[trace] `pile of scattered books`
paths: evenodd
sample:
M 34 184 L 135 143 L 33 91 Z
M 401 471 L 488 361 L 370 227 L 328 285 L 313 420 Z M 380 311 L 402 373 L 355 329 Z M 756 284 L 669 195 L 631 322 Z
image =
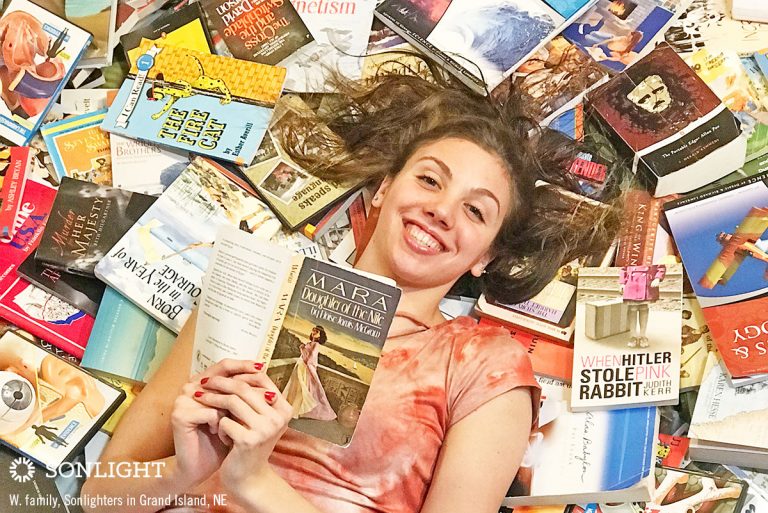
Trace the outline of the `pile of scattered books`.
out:
M 278 387 L 288 386 L 304 340 L 315 340 L 320 323 L 335 337 L 319 351 L 319 371 L 334 418 L 292 420 L 292 426 L 344 446 L 351 438 L 400 294 L 394 283 L 354 271 L 352 265 L 370 230 L 371 192 L 359 183 L 336 184 L 314 177 L 281 147 L 281 126 L 333 106 L 328 69 L 355 80 L 402 66 L 431 79 L 422 55 L 441 63 L 454 79 L 482 94 L 498 95 L 512 85 L 521 93 L 529 117 L 571 139 L 599 141 L 604 151 L 580 154 L 570 169 L 582 191 L 571 199 L 597 209 L 618 181 L 621 161 L 637 187 L 627 193 L 621 235 L 608 253 L 566 263 L 538 296 L 519 304 L 502 304 L 485 297 L 448 296 L 440 306 L 445 316 L 471 315 L 481 324 L 502 325 L 527 349 L 544 393 L 539 423 L 502 509 L 542 508 L 551 513 L 677 512 L 706 507 L 723 513 L 768 506 L 768 166 L 768 23 L 768 13 L 755 2 L 716 0 L 507 0 L 503 2 L 388 0 L 381 1 L 107 0 L 72 4 L 43 0 L 10 0 L 0 18 L 0 42 L 13 37 L 22 43 L 3 45 L 0 166 L 0 385 L 5 406 L 0 414 L 0 464 L 16 465 L 6 489 L 26 490 L 19 463 L 56 469 L 66 462 L 95 460 L 127 407 L 162 362 L 194 308 L 198 308 L 194 371 L 200 371 L 226 355 L 263 360 Z M 77 485 L 30 475 L 36 493 L 77 494 Z M 85 400 L 70 398 L 76 380 Z

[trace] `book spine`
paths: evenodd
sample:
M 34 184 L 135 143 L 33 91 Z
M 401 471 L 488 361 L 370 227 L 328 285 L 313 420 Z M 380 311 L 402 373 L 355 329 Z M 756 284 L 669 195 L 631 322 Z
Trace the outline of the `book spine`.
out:
M 367 221 L 367 216 L 363 194 L 360 194 L 350 206 L 348 213 L 356 247 L 361 247 L 365 233 L 365 229 Z
M 654 198 L 645 191 L 633 191 L 629 196 L 625 210 L 628 214 L 620 236 L 615 265 L 620 267 L 627 266 L 648 265 L 652 264 L 655 243 L 658 227 L 662 203 Z
M 257 357 L 257 361 L 267 365 L 271 358 L 275 348 L 282 324 L 288 309 L 295 286 L 296 286 L 303 262 L 305 257 L 301 255 L 295 255 L 291 263 L 290 269 L 282 286 L 275 308 L 271 317 L 269 326 L 261 354 Z

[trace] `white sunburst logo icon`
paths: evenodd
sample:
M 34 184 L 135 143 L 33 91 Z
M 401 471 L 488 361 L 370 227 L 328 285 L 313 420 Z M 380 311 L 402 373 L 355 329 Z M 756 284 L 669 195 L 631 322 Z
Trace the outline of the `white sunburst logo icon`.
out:
M 17 482 L 24 483 L 33 479 L 35 472 L 35 468 L 33 462 L 29 459 L 25 457 L 17 457 L 10 463 L 9 472 L 12 479 Z

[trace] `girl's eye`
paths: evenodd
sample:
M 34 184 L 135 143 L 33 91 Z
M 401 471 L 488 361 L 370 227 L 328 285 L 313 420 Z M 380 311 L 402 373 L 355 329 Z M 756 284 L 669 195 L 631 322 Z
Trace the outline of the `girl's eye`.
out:
M 432 187 L 436 187 L 440 184 L 435 179 L 430 176 L 426 175 L 422 175 L 417 178 L 428 186 Z
M 468 205 L 467 208 L 471 215 L 472 215 L 481 221 L 484 221 L 484 217 L 481 210 L 477 207 L 473 205 Z

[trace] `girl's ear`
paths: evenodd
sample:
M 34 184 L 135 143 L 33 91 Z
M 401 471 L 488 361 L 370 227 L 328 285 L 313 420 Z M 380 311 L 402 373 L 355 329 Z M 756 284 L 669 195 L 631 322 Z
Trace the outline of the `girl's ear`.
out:
M 485 269 L 492 259 L 490 253 L 486 253 L 483 257 L 481 257 L 479 261 L 470 268 L 470 272 L 474 277 L 478 278 L 485 273 Z
M 392 177 L 388 176 L 383 179 L 371 201 L 371 204 L 373 207 L 380 208 L 383 202 L 385 196 L 392 182 Z

